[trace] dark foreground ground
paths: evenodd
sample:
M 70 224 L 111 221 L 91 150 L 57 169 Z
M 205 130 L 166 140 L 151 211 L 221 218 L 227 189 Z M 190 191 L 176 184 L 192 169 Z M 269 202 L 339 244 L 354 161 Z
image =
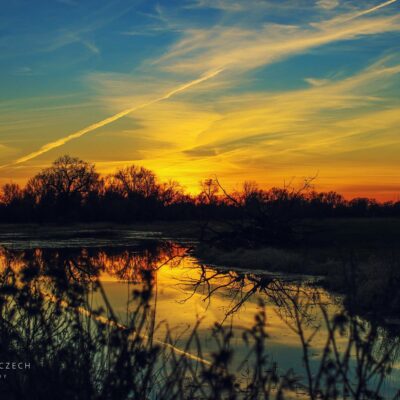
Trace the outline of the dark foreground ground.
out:
M 400 218 L 337 218 L 335 219 L 307 220 L 300 223 L 300 229 L 309 232 L 307 244 L 320 246 L 343 245 L 364 247 L 374 245 L 381 245 L 387 247 L 393 244 L 400 245 Z M 66 236 L 73 235 L 77 232 L 88 230 L 95 230 L 99 236 L 109 235 L 118 230 L 134 230 L 146 232 L 156 232 L 165 237 L 198 239 L 203 221 L 155 221 L 153 222 L 140 222 L 133 224 L 100 223 L 84 224 L 0 224 L 0 234 L 22 234 L 42 236 Z M 216 227 L 219 223 L 214 223 Z

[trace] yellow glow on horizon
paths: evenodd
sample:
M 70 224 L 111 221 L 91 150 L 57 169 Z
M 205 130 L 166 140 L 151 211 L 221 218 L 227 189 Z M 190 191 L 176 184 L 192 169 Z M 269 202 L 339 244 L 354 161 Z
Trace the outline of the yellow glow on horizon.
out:
M 62 148 L 62 152 L 77 156 L 94 163 L 101 174 L 109 174 L 120 168 L 134 163 L 153 170 L 161 180 L 175 180 L 182 184 L 189 193 L 196 194 L 199 190 L 199 181 L 216 176 L 228 190 L 238 189 L 245 180 L 257 181 L 262 188 L 281 187 L 293 178 L 298 186 L 303 178 L 318 175 L 315 184 L 316 190 L 335 190 L 348 197 L 373 197 L 379 200 L 397 200 L 400 193 L 400 178 L 397 173 L 399 141 L 397 131 L 400 121 L 400 105 L 397 101 L 385 102 L 379 91 L 400 74 L 400 65 L 386 66 L 380 61 L 357 74 L 340 80 L 308 80 L 309 87 L 283 92 L 248 92 L 237 95 L 225 95 L 214 98 L 211 102 L 197 102 L 198 93 L 186 93 L 183 97 L 163 102 L 156 102 L 150 107 L 139 109 L 121 124 L 108 129 L 101 129 L 92 136 L 68 143 Z M 1 182 L 11 180 L 22 183 L 56 158 L 54 150 L 46 155 L 9 170 L 7 176 L 3 173 Z M 107 151 L 108 145 L 119 141 L 128 143 L 118 147 L 118 159 L 112 160 L 114 153 Z M 111 111 L 118 107 L 118 101 L 105 98 L 105 105 Z M 97 158 L 98 151 L 105 151 L 106 159 Z M 100 143 L 94 148 L 91 143 Z

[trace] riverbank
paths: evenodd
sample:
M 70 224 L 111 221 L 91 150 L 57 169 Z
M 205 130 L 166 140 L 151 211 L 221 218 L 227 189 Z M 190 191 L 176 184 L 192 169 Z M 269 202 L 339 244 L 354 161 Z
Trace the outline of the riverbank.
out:
M 229 252 L 213 247 L 199 245 L 194 250 L 194 254 L 201 262 L 218 266 L 228 266 L 248 271 L 252 270 L 305 275 L 317 277 L 317 282 L 329 291 L 343 295 L 344 303 L 347 309 L 353 313 L 362 315 L 369 319 L 400 327 L 400 291 L 400 250 L 386 242 L 386 247 L 378 249 L 361 247 L 337 246 L 312 248 L 288 248 L 266 247 L 254 249 L 248 249 L 238 248 Z
M 306 245 L 329 246 L 340 244 L 345 244 L 349 246 L 356 245 L 363 247 L 372 245 L 389 246 L 393 244 L 400 245 L 400 218 L 333 218 L 329 219 L 312 219 L 299 221 L 297 230 L 300 235 L 306 236 Z M 45 235 L 70 236 L 83 231 L 95 231 L 99 236 L 110 235 L 117 231 L 129 231 L 156 232 L 163 237 L 198 239 L 204 222 L 197 220 L 185 220 L 183 221 L 160 221 L 140 222 L 125 224 L 118 224 L 110 222 L 92 223 L 48 224 L 0 224 L 0 234 L 24 234 L 41 236 Z M 210 227 L 217 228 L 224 227 L 224 223 L 212 222 Z

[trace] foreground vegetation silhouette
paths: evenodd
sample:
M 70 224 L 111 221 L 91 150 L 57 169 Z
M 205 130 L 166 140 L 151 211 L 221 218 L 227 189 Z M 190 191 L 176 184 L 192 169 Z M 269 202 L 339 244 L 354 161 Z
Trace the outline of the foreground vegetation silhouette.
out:
M 203 290 L 206 301 L 217 293 L 222 277 L 232 294 L 232 307 L 227 313 L 235 313 L 253 294 L 263 294 L 264 298 L 278 306 L 280 317 L 297 336 L 301 345 L 303 370 L 300 375 L 292 370 L 283 371 L 268 355 L 268 309 L 262 304 L 252 327 L 243 331 L 242 339 L 247 346 L 248 352 L 239 365 L 232 363 L 235 356 L 233 343 L 235 339 L 231 327 L 222 322 L 215 324 L 212 336 L 215 350 L 205 356 L 198 333 L 199 320 L 183 345 L 167 330 L 163 340 L 156 340 L 157 329 L 153 307 L 155 278 L 159 267 L 169 262 L 177 262 L 186 256 L 181 247 L 159 241 L 143 249 L 66 249 L 0 250 L 0 360 L 29 363 L 30 368 L 23 371 L 11 371 L 0 386 L 1 399 L 42 399 L 47 398 L 72 399 L 209 399 L 283 399 L 296 397 L 314 399 L 368 399 L 399 398 L 400 393 L 384 393 L 385 384 L 398 357 L 399 341 L 374 324 L 368 323 L 346 311 L 331 315 L 326 301 L 316 288 L 306 288 L 301 284 L 253 274 L 227 273 L 201 264 L 199 277 L 182 283 L 195 291 Z M 132 283 L 129 312 L 124 322 L 119 318 L 108 300 L 100 278 L 103 272 Z M 324 332 L 324 347 L 315 357 L 314 338 L 318 332 Z M 92 295 L 96 291 L 101 297 L 103 306 L 93 307 Z M 319 321 L 315 319 L 315 309 L 323 316 Z

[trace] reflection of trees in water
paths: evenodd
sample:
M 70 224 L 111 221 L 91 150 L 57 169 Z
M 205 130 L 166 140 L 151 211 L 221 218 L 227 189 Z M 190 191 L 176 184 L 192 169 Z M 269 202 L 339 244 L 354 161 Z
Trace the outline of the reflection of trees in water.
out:
M 205 289 L 205 297 L 209 299 L 220 290 L 230 293 L 235 302 L 228 312 L 234 313 L 254 294 L 264 293 L 278 308 L 282 318 L 299 337 L 302 345 L 305 379 L 296 377 L 293 372 L 280 373 L 267 355 L 268 339 L 265 308 L 256 315 L 254 326 L 245 332 L 243 338 L 252 356 L 246 380 L 240 379 L 240 372 L 232 362 L 234 350 L 232 342 L 233 332 L 220 324 L 215 325 L 213 336 L 216 349 L 205 359 L 196 326 L 183 347 L 179 348 L 169 331 L 162 342 L 154 339 L 155 325 L 147 323 L 152 316 L 150 304 L 153 293 L 154 274 L 161 265 L 170 262 L 179 262 L 186 252 L 182 248 L 165 243 L 149 245 L 144 249 L 127 249 L 43 250 L 16 252 L 3 249 L 0 254 L 0 360 L 29 362 L 31 367 L 24 371 L 13 371 L 0 386 L 1 398 L 18 399 L 30 398 L 91 399 L 249 399 L 283 398 L 299 389 L 309 398 L 342 398 L 345 394 L 354 399 L 378 398 L 384 377 L 389 373 L 398 340 L 384 341 L 379 329 L 349 315 L 342 314 L 332 316 L 317 289 L 313 290 L 272 278 L 221 272 L 202 266 L 197 281 L 189 282 L 195 290 Z M 132 292 L 135 308 L 130 311 L 128 320 L 122 326 L 107 300 L 99 278 L 104 271 L 118 278 L 142 284 Z M 323 325 L 325 330 L 326 343 L 316 366 L 312 351 L 313 339 Z M 101 310 L 92 308 L 88 292 L 97 289 L 110 309 L 107 320 Z M 321 311 L 322 319 L 315 319 L 315 308 Z
M 192 291 L 185 301 L 197 293 L 202 293 L 204 301 L 210 301 L 212 296 L 220 292 L 231 298 L 231 306 L 226 312 L 226 317 L 234 314 L 254 296 L 258 296 L 273 306 L 274 311 L 299 340 L 301 346 L 304 371 L 304 379 L 298 384 L 309 398 L 378 398 L 386 380 L 392 371 L 393 365 L 398 359 L 400 347 L 400 340 L 398 336 L 393 336 L 377 325 L 363 320 L 342 310 L 332 310 L 326 292 L 315 286 L 293 281 L 284 280 L 263 275 L 221 270 L 200 265 L 198 275 L 185 278 L 183 285 Z M 321 350 L 316 354 L 315 338 L 322 336 L 326 340 Z
M 62 278 L 62 274 L 68 283 L 70 279 L 82 283 L 95 281 L 103 272 L 119 280 L 125 280 L 138 283 L 142 280 L 142 271 L 155 272 L 165 264 L 176 265 L 188 254 L 186 248 L 169 242 L 162 242 L 148 241 L 144 246 L 116 248 L 111 247 L 104 249 L 100 248 L 68 249 L 41 249 L 18 251 L 10 251 L 0 247 L 0 267 L 7 264 L 14 269 L 24 268 L 25 273 L 35 270 L 43 276 L 59 274 L 58 278 Z
M 187 251 L 184 247 L 167 242 L 158 242 L 139 251 L 128 250 L 104 251 L 99 252 L 98 255 L 92 258 L 92 262 L 102 270 L 122 280 L 126 280 L 134 282 L 139 282 L 142 278 L 141 273 L 145 270 L 154 272 L 166 264 L 175 264 L 179 263 L 181 259 L 187 255 Z
M 51 250 L 16 252 L 2 250 L 1 257 L 0 292 L 0 335 L 1 339 L 0 360 L 30 363 L 30 369 L 22 371 L 12 371 L 0 387 L 1 398 L 21 399 L 30 398 L 44 399 L 53 397 L 69 399 L 114 398 L 138 398 L 147 392 L 159 348 L 152 343 L 151 332 L 144 332 L 149 308 L 148 303 L 151 291 L 151 273 L 147 271 L 142 272 L 142 290 L 133 294 L 137 300 L 137 308 L 133 310 L 126 326 L 122 326 L 111 311 L 108 321 L 103 316 L 102 310 L 91 307 L 89 292 L 94 289 L 105 295 L 98 277 L 101 269 L 97 262 L 101 252 L 88 250 L 76 251 L 57 251 Z

